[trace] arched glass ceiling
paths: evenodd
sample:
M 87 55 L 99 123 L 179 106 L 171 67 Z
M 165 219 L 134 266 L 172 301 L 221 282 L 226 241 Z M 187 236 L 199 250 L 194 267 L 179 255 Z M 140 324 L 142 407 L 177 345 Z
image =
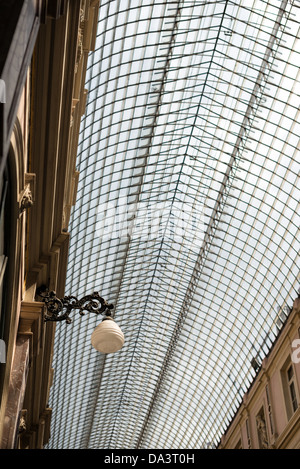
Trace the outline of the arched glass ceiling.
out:
M 77 319 L 69 326 L 58 324 L 54 359 L 55 377 L 50 404 L 53 408 L 52 448 L 198 448 L 215 445 L 231 420 L 255 374 L 250 364 L 253 357 L 260 361 L 268 351 L 280 328 L 279 319 L 296 296 L 299 285 L 299 99 L 299 1 L 229 1 L 103 0 L 100 6 L 96 50 L 90 56 L 87 74 L 88 104 L 81 128 L 78 155 L 80 178 L 77 201 L 71 220 L 71 241 L 66 292 L 80 296 L 96 291 L 115 305 L 114 316 L 127 338 L 123 349 L 113 355 L 101 355 L 90 347 L 90 335 L 99 320 L 90 316 Z

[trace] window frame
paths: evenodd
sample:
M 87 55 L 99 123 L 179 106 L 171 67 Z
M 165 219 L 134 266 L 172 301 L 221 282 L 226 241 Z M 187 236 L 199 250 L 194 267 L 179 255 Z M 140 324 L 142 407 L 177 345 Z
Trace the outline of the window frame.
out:
M 295 413 L 299 407 L 299 392 L 296 377 L 294 366 L 290 354 L 281 369 L 281 377 L 282 387 L 285 404 L 287 419 L 289 421 Z M 292 384 L 294 391 L 297 405 L 295 409 L 293 403 L 293 398 L 291 394 L 291 386 Z M 288 373 L 291 368 L 293 373 L 290 379 Z

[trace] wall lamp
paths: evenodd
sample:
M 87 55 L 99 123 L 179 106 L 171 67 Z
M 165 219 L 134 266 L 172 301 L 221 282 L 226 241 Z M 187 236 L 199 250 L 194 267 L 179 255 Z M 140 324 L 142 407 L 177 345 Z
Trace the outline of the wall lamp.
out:
M 69 325 L 72 321 L 70 314 L 77 309 L 80 315 L 85 315 L 86 312 L 105 315 L 102 322 L 96 327 L 91 336 L 91 342 L 93 347 L 98 351 L 102 353 L 113 353 L 121 349 L 124 343 L 124 335 L 120 328 L 115 322 L 111 316 L 111 311 L 114 306 L 105 300 L 96 292 L 78 299 L 74 296 L 66 296 L 60 299 L 56 295 L 55 291 L 50 291 L 44 286 L 37 289 L 37 294 L 45 304 L 47 311 L 44 316 L 44 321 L 56 321 L 54 322 L 65 321 Z

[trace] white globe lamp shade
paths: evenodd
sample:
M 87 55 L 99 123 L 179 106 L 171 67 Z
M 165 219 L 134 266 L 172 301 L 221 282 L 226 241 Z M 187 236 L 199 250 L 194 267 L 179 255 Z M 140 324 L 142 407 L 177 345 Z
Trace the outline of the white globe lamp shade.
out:
M 98 351 L 105 354 L 110 353 L 116 352 L 121 349 L 124 343 L 124 335 L 119 326 L 115 322 L 112 318 L 109 317 L 105 319 L 96 327 L 91 336 L 91 342 L 93 347 Z

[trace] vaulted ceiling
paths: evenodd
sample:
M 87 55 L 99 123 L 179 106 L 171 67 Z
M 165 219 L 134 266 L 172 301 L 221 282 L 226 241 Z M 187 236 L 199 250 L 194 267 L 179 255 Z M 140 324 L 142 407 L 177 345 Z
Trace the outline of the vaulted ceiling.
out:
M 115 306 L 113 316 L 125 335 L 125 346 L 115 354 L 101 355 L 90 346 L 90 335 L 100 319 L 91 315 L 57 326 L 54 362 L 55 375 L 50 404 L 53 409 L 51 448 L 196 448 L 216 446 L 255 376 L 251 360 L 261 363 L 277 335 L 299 289 L 299 94 L 299 1 L 196 0 L 102 0 L 100 6 L 96 50 L 90 55 L 86 78 L 88 101 L 81 127 L 78 152 L 79 188 L 70 226 L 71 240 L 66 292 L 79 297 L 97 291 Z

